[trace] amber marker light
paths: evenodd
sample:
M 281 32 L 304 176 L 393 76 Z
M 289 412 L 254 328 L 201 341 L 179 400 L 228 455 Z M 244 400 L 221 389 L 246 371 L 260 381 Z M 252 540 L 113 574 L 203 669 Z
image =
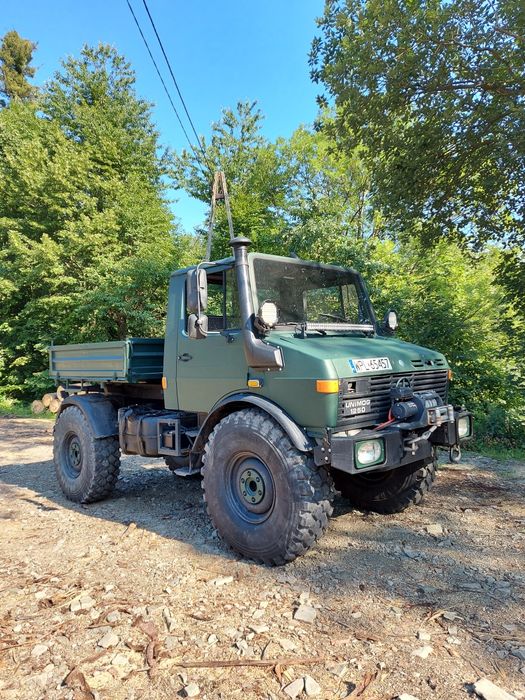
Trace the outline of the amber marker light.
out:
M 453 372 L 450 368 L 448 371 L 448 379 L 449 381 L 453 379 Z
M 331 394 L 332 393 L 339 393 L 339 380 L 335 379 L 321 380 L 320 379 L 316 381 L 316 391 L 319 393 Z
M 247 386 L 251 388 L 260 388 L 262 385 L 262 381 L 259 379 L 249 379 L 247 382 Z
M 167 387 L 167 381 L 166 377 L 163 376 L 161 382 L 162 389 L 166 389 Z

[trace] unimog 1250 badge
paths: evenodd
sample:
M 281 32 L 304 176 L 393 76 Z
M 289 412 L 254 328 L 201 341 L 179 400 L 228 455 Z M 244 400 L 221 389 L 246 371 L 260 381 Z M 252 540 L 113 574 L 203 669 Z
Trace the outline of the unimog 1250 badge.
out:
M 352 373 L 356 374 L 357 373 L 390 370 L 392 369 L 391 363 L 388 357 L 382 358 L 349 359 L 348 362 L 350 366 Z

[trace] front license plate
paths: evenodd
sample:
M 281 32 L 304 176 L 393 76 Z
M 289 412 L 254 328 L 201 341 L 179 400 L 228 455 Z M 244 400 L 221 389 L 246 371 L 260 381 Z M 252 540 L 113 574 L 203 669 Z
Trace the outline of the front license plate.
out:
M 370 409 L 371 403 L 371 398 L 365 399 L 355 399 L 344 401 L 345 415 L 357 415 L 366 413 Z
M 356 374 L 357 373 L 378 371 L 387 370 L 391 370 L 392 368 L 389 358 L 385 357 L 385 358 L 350 359 L 348 360 L 352 373 Z

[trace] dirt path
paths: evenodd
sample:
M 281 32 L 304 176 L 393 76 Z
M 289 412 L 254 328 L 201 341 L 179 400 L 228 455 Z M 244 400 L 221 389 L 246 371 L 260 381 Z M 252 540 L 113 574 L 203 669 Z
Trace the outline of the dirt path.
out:
M 422 505 L 392 517 L 363 514 L 338 501 L 328 534 L 308 555 L 284 568 L 271 569 L 240 560 L 219 542 L 204 513 L 199 482 L 176 479 L 159 461 L 126 457 L 114 499 L 86 507 L 65 501 L 55 481 L 51 459 L 52 424 L 45 421 L 0 419 L 0 693 L 2 700 L 45 698 L 130 700 L 185 697 L 184 686 L 198 685 L 201 699 L 288 698 L 282 687 L 309 674 L 321 688 L 317 698 L 355 698 L 389 700 L 407 692 L 420 700 L 449 700 L 474 696 L 470 684 L 485 676 L 518 698 L 525 698 L 525 465 L 474 457 L 458 467 L 444 464 L 433 492 Z M 180 662 L 270 660 L 282 657 L 299 659 L 265 667 L 183 668 Z M 311 623 L 293 619 L 300 602 L 314 618 Z

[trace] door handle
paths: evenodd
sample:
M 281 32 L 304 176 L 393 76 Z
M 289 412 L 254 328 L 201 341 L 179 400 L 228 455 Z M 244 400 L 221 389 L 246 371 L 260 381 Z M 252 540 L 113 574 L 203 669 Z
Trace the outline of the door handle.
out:
M 184 362 L 188 361 L 192 359 L 192 357 L 190 354 L 186 353 L 179 355 L 177 359 Z

